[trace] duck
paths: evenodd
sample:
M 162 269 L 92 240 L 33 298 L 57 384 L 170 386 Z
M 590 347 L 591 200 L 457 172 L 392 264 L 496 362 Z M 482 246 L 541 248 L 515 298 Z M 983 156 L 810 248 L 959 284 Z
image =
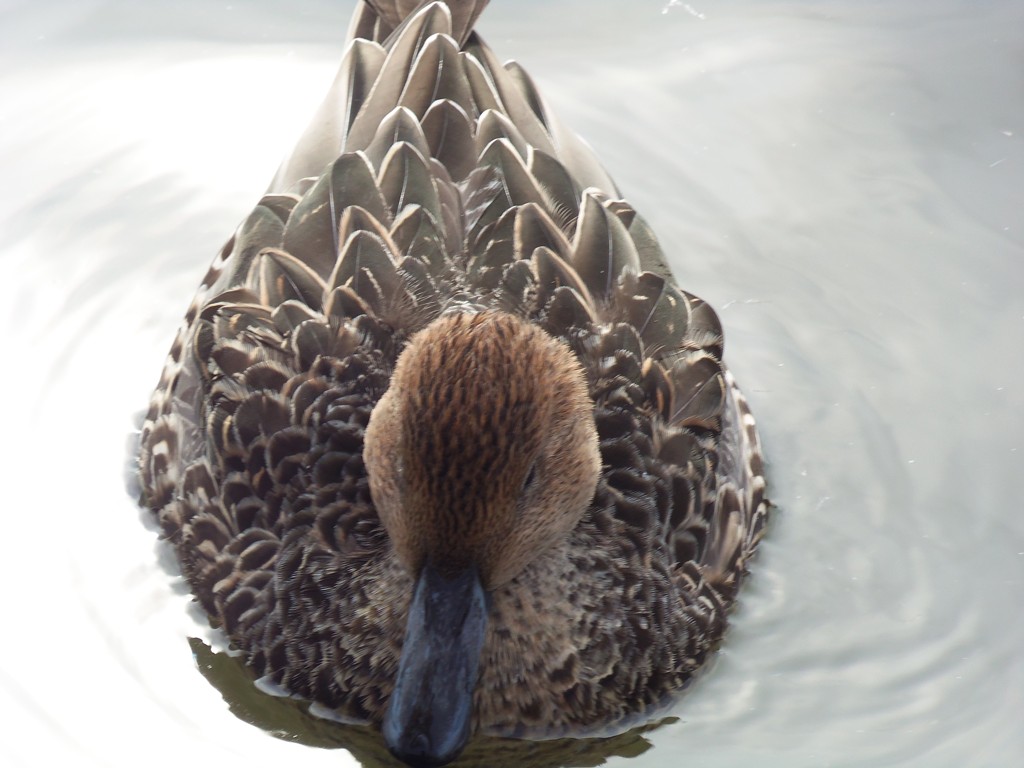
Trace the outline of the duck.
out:
M 378 728 L 390 752 L 410 766 L 452 763 L 476 734 L 532 739 L 621 733 L 664 712 L 717 649 L 768 517 L 762 449 L 751 410 L 723 360 L 723 328 L 712 306 L 678 286 L 652 229 L 620 193 L 587 144 L 561 125 L 519 63 L 502 64 L 474 27 L 488 0 L 363 0 L 354 13 L 345 58 L 323 104 L 261 199 L 215 258 L 184 317 L 142 425 L 138 463 L 143 505 L 154 513 L 194 597 L 242 656 L 255 682 L 311 703 L 334 719 Z

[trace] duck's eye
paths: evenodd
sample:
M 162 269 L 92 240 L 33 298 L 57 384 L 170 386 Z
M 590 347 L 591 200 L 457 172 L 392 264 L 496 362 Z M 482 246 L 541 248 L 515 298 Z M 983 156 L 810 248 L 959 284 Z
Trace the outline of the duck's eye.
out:
M 536 478 L 536 461 L 530 467 L 524 479 L 521 492 L 525 492 L 531 488 Z

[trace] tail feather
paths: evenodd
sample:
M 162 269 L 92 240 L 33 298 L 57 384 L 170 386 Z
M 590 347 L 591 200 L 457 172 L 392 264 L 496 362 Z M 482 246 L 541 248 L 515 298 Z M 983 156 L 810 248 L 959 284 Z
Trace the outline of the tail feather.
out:
M 421 8 L 436 0 L 365 0 L 366 13 L 357 15 L 355 31 L 366 33 L 357 36 L 381 41 L 408 18 L 413 15 Z M 444 4 L 448 6 L 452 19 L 452 36 L 461 48 L 472 31 L 476 20 L 488 4 L 489 0 L 446 0 Z M 360 15 L 366 18 L 359 19 Z

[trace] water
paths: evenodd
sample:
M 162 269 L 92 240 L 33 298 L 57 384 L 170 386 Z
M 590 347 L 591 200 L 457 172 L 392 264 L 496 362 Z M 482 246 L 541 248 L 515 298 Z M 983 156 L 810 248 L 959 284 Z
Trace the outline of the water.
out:
M 564 121 L 582 132 L 662 239 L 684 286 L 714 303 L 727 327 L 727 357 L 753 403 L 770 458 L 770 490 L 778 509 L 720 656 L 675 711 L 680 721 L 646 735 L 653 747 L 614 766 L 1012 766 L 1024 763 L 1024 518 L 1019 487 L 1024 460 L 1024 6 L 1015 0 L 794 1 L 721 0 L 551 3 L 493 0 L 480 28 L 499 55 L 523 61 Z M 148 764 L 352 765 L 344 751 L 313 749 L 275 738 L 237 719 L 195 667 L 188 637 L 219 641 L 196 614 L 168 557 L 124 490 L 125 439 L 155 382 L 176 326 L 209 260 L 257 198 L 333 76 L 353 1 L 235 2 L 7 2 L 0 4 L 0 196 L 4 434 L 2 443 L 4 628 L 0 635 L 0 706 L 7 735 L 0 743 L 0 764 L 100 766 Z

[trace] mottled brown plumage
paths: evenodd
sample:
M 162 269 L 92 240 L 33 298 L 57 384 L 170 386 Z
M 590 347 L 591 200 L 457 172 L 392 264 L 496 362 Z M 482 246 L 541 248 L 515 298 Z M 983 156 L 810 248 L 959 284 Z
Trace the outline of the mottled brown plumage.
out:
M 488 588 L 502 586 L 578 524 L 592 498 L 601 466 L 590 400 L 583 372 L 571 351 L 535 325 L 506 312 L 455 313 L 440 318 L 411 339 L 394 372 L 390 388 L 375 408 L 366 434 L 364 452 L 373 498 L 399 561 L 413 574 L 430 558 L 441 570 L 454 571 L 476 563 Z
M 454 1 L 449 5 L 394 2 L 361 6 L 352 25 L 354 40 L 323 108 L 265 195 L 210 268 L 177 337 L 143 429 L 140 463 L 145 504 L 157 514 L 198 600 L 246 657 L 255 674 L 347 720 L 382 722 L 402 653 L 413 586 L 426 562 L 451 575 L 475 568 L 488 592 L 487 622 L 473 701 L 473 728 L 493 735 L 536 736 L 615 732 L 652 717 L 692 676 L 717 644 L 766 518 L 762 461 L 753 418 L 722 361 L 722 328 L 709 305 L 675 286 L 656 239 L 579 139 L 559 127 L 521 67 L 501 64 L 471 28 L 486 2 Z

